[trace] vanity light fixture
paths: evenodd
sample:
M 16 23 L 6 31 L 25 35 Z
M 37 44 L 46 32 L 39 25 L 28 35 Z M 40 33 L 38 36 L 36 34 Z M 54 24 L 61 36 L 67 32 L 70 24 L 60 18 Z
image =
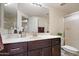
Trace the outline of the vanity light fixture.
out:
M 42 5 L 38 3 L 32 3 L 32 5 L 40 7 L 42 7 Z
M 32 3 L 33 6 L 42 7 L 42 8 L 46 8 L 48 7 L 41 3 Z
M 27 23 L 29 21 L 26 20 L 24 20 L 22 21 Z

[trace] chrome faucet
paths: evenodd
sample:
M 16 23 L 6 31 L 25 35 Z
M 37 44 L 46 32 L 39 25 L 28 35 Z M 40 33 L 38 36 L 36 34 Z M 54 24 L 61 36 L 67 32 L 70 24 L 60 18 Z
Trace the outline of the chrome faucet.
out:
M 19 31 L 19 33 L 21 36 L 22 38 L 22 31 Z

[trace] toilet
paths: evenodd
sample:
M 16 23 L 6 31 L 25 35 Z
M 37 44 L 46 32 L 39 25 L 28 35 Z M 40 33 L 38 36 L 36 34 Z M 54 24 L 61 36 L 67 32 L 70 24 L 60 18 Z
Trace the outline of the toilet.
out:
M 79 56 L 79 50 L 76 48 L 68 45 L 64 45 L 64 39 L 61 39 L 61 55 L 66 56 Z

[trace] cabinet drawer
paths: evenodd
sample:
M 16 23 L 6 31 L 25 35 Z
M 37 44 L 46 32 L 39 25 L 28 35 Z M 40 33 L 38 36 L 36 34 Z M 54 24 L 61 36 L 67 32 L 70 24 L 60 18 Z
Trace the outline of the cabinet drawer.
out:
M 12 43 L 14 44 L 10 43 L 12 44 L 8 44 L 4 47 L 7 47 L 7 52 L 8 50 L 9 54 L 16 54 L 22 52 L 23 52 L 23 43 Z
M 55 38 L 57 39 L 52 39 L 52 46 L 56 45 L 60 45 L 61 43 L 60 38 Z
M 20 53 L 27 53 L 27 42 L 22 42 L 18 43 L 14 43 L 4 44 L 4 48 L 1 52 L 0 50 L 0 56 L 7 56 L 20 55 L 18 54 L 23 55 Z
M 40 40 L 36 41 L 32 41 L 28 42 L 28 50 L 36 49 L 46 47 L 51 46 L 51 40 Z

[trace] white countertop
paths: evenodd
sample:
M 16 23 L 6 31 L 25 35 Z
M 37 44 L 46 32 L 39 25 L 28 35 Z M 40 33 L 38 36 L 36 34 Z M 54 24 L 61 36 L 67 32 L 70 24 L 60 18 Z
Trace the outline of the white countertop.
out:
M 3 44 L 13 43 L 22 42 L 32 41 L 39 40 L 49 39 L 54 38 L 62 38 L 59 36 L 47 35 L 39 35 L 41 36 L 32 37 L 26 36 L 28 37 L 18 38 L 10 38 L 1 40 L 3 41 Z

